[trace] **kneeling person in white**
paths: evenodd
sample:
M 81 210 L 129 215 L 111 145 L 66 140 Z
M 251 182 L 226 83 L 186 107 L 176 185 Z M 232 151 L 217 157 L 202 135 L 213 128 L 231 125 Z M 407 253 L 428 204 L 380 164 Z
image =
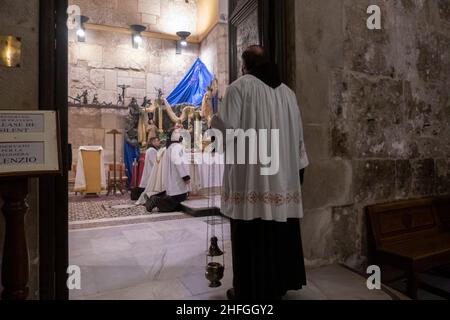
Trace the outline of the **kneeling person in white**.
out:
M 160 146 L 161 142 L 160 142 L 159 138 L 153 138 L 150 140 L 150 144 L 149 148 L 146 153 L 145 160 L 145 164 L 143 173 L 140 186 L 143 192 L 147 187 L 151 174 L 156 162 L 158 154 L 158 150 Z
M 166 191 L 150 197 L 146 204 L 147 211 L 152 212 L 157 207 L 160 212 L 171 212 L 180 211 L 182 202 L 186 201 L 191 190 L 190 185 L 191 178 L 189 172 L 189 167 L 186 160 L 186 155 L 182 143 L 182 139 L 176 134 L 172 136 L 172 140 L 168 144 L 165 158 L 166 176 Z

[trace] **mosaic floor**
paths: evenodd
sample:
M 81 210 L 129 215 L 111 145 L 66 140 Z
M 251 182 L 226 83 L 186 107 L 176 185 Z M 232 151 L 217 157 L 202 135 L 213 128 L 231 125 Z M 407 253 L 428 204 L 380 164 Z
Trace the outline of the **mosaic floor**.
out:
M 124 217 L 147 215 L 147 212 L 144 206 L 134 206 L 134 202 L 128 199 L 109 199 L 105 197 L 101 197 L 96 200 L 90 199 L 89 201 L 69 202 L 69 221 L 73 222 L 76 221 L 81 221 L 102 219 Z
M 82 196 L 69 196 L 69 228 L 72 230 L 106 227 L 153 222 L 186 219 L 191 217 L 183 213 L 160 214 L 154 213 L 149 215 L 144 206 L 136 206 L 134 201 L 130 200 L 129 195 L 112 197 L 102 196 L 95 198 L 86 198 Z

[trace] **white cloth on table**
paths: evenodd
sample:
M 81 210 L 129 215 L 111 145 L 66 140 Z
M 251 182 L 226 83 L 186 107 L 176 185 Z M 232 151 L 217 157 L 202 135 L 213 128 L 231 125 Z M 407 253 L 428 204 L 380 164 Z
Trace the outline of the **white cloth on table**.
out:
M 155 164 L 152 169 L 147 185 L 144 191 L 136 203 L 136 205 L 144 205 L 146 201 L 145 196 L 150 197 L 153 195 L 166 191 L 166 180 L 167 174 L 165 158 L 166 152 L 166 147 L 158 151 L 156 159 Z
M 202 163 L 199 167 L 199 171 L 201 188 L 204 189 L 211 188 L 222 187 L 223 180 L 224 166 L 224 155 L 215 153 L 204 153 L 202 156 Z
M 284 84 L 274 89 L 252 75 L 245 75 L 229 86 L 224 97 L 218 114 L 212 121 L 212 127 L 222 130 L 224 134 L 227 129 L 244 131 L 266 129 L 270 138 L 272 130 L 278 130 L 279 136 L 278 146 L 279 150 L 279 168 L 278 173 L 271 175 L 261 175 L 261 169 L 268 168 L 259 161 L 257 165 L 248 164 L 238 165 L 225 164 L 224 181 L 221 206 L 223 214 L 233 219 L 249 221 L 256 219 L 268 221 L 286 222 L 290 218 L 303 218 L 302 196 L 299 172 L 309 164 L 304 143 L 302 121 L 295 93 Z M 246 155 L 258 155 L 258 146 L 249 147 L 247 142 L 245 149 Z M 236 138 L 229 136 L 227 143 L 227 147 L 233 148 Z M 271 147 L 271 142 L 268 138 L 267 144 Z
M 222 187 L 224 168 L 224 155 L 216 153 L 206 153 L 197 153 L 188 155 L 192 158 L 191 163 L 189 167 L 190 171 L 191 183 L 191 188 L 193 193 L 197 193 L 204 189 Z
M 150 179 L 151 173 L 156 161 L 158 155 L 158 151 L 154 148 L 152 147 L 147 150 L 145 158 L 145 163 L 140 185 L 140 188 L 144 189 L 147 187 L 149 179 Z
M 83 151 L 92 152 L 100 152 L 100 169 L 101 185 L 102 189 L 106 189 L 107 184 L 106 181 L 106 173 L 104 159 L 103 151 L 103 147 L 99 146 L 81 146 L 78 151 L 78 156 L 77 167 L 74 190 L 86 190 L 87 185 L 86 184 L 86 180 L 84 168 L 83 157 L 82 155 Z

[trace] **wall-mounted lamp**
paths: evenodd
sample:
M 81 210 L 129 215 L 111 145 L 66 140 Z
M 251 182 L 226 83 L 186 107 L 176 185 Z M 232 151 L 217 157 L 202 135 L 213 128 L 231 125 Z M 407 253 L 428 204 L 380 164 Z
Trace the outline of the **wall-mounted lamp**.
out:
M 86 37 L 85 24 L 86 23 L 89 21 L 89 17 L 85 16 L 79 16 L 79 25 L 77 31 L 76 30 L 77 38 L 78 42 L 84 42 L 86 41 Z
M 131 25 L 130 27 L 132 30 L 133 31 L 132 36 L 132 44 L 134 49 L 138 49 L 142 43 L 142 37 L 141 33 L 145 31 L 146 29 L 146 27 L 141 25 Z
M 185 31 L 181 31 L 176 33 L 179 38 L 180 36 L 180 40 L 177 42 L 176 51 L 177 54 L 181 54 L 182 52 L 182 47 L 186 47 L 188 45 L 187 38 L 192 34 L 189 32 Z

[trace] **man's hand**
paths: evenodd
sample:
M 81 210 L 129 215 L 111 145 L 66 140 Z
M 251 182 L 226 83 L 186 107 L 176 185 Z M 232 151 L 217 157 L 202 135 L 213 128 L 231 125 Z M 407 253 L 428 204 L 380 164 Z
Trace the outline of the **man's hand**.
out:
M 191 181 L 191 180 L 190 176 L 187 176 L 182 178 L 186 185 L 189 185 Z

